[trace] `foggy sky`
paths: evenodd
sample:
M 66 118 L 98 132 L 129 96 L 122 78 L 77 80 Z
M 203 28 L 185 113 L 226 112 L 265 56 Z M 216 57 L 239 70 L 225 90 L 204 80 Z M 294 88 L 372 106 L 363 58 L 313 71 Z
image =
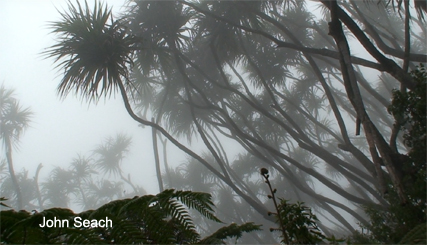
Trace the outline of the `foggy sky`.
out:
M 151 129 L 147 127 L 143 129 L 127 114 L 119 95 L 106 100 L 100 100 L 98 104 L 91 104 L 71 94 L 62 101 L 57 94 L 56 89 L 61 79 L 63 71 L 56 69 L 52 59 L 45 59 L 41 54 L 46 48 L 54 44 L 54 35 L 49 33 L 48 22 L 60 20 L 60 16 L 55 7 L 61 11 L 66 9 L 66 0 L 0 0 L 0 84 L 4 84 L 7 89 L 15 89 L 15 96 L 23 107 L 30 107 L 34 114 L 29 128 L 21 137 L 19 149 L 15 148 L 13 153 L 15 172 L 21 172 L 24 167 L 29 171 L 29 178 L 33 177 L 38 164 L 43 163 L 44 167 L 40 174 L 39 182 L 43 181 L 46 176 L 54 166 L 68 166 L 72 160 L 78 153 L 88 156 L 95 147 L 103 142 L 106 137 L 114 136 L 118 133 L 124 133 L 132 137 L 132 143 L 129 155 L 123 162 L 123 170 L 125 174 L 131 173 L 132 180 L 150 193 L 158 193 L 158 188 L 155 173 L 154 160 L 151 139 Z M 120 13 L 125 0 L 105 0 L 107 4 L 113 8 L 113 13 Z M 95 1 L 88 1 L 90 8 Z M 3 148 L 1 158 L 5 158 Z

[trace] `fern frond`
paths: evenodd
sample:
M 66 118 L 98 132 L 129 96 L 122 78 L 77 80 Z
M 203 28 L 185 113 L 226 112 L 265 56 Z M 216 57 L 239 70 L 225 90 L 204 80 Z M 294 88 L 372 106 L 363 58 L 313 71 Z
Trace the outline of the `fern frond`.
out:
M 104 213 L 105 212 L 109 213 L 116 214 L 120 213 L 123 206 L 130 202 L 133 199 L 128 198 L 127 199 L 115 200 L 103 205 L 96 210 L 89 210 L 89 212 L 100 212 Z
M 171 216 L 171 219 L 177 220 L 179 223 L 187 229 L 195 229 L 195 227 L 189 215 L 187 210 L 182 203 L 177 198 L 178 195 L 179 197 L 179 192 L 174 192 L 174 190 L 167 190 L 157 195 L 159 208 L 161 208 L 166 214 Z
M 148 241 L 148 243 L 173 243 L 174 237 L 173 230 L 168 227 L 166 219 L 170 213 L 165 209 L 160 207 L 158 197 L 153 195 L 147 195 L 145 196 L 137 197 L 126 202 L 120 209 L 118 213 L 119 217 L 131 217 L 131 220 L 139 223 L 141 230 L 145 237 Z
M 8 230 L 1 234 L 2 242 L 10 241 L 7 243 L 25 243 L 29 244 L 38 243 L 55 243 L 55 241 L 58 241 L 59 237 L 63 235 L 62 232 L 68 228 L 63 228 L 53 227 L 49 228 L 47 227 L 41 228 L 39 225 L 43 223 L 43 217 L 47 220 L 50 219 L 70 220 L 75 214 L 71 210 L 63 208 L 51 208 L 35 214 L 31 215 L 27 212 L 23 213 L 22 212 L 8 213 L 11 215 L 16 215 L 16 217 L 22 217 L 22 219 L 16 222 L 10 226 Z M 2 220 L 4 215 L 4 211 L 1 212 Z M 3 219 L 1 224 L 3 225 Z
M 31 214 L 29 212 L 25 211 L 21 211 L 17 212 L 13 210 L 4 210 L 6 211 L 1 211 L 1 220 L 0 218 L 1 224 L 0 229 L 1 233 L 3 233 L 9 228 L 13 225 L 24 219 L 28 218 Z
M 219 229 L 211 235 L 205 238 L 198 242 L 198 244 L 216 244 L 220 243 L 224 244 L 223 240 L 235 237 L 236 239 L 240 238 L 243 234 L 245 232 L 249 232 L 254 231 L 261 230 L 261 225 L 256 225 L 252 222 L 248 222 L 241 225 L 238 225 L 234 223 L 228 226 L 223 227 Z
M 95 229 L 77 229 L 72 228 L 68 229 L 65 229 L 63 232 L 65 237 L 64 237 L 68 244 L 105 244 L 108 242 L 104 239 L 103 239 Z M 64 239 L 59 239 L 54 243 L 64 243 Z
M 222 228 L 212 235 L 200 241 L 200 236 L 189 213 L 189 209 L 194 209 L 198 211 L 204 216 L 214 221 L 221 222 L 213 213 L 213 205 L 211 194 L 187 191 L 177 191 L 170 189 L 156 195 L 149 195 L 114 201 L 104 205 L 95 210 L 90 210 L 77 214 L 66 208 L 51 208 L 39 213 L 31 214 L 25 211 L 17 212 L 10 210 L 0 212 L 0 232 L 1 243 L 8 243 L 33 244 L 37 243 L 98 244 L 114 243 L 123 244 L 194 244 L 199 242 L 206 243 L 220 243 L 224 239 L 231 237 L 240 237 L 243 232 L 258 230 L 259 226 L 248 223 L 239 226 L 234 224 Z M 113 221 L 112 227 L 75 227 L 74 217 L 79 217 L 83 220 L 103 220 L 107 218 Z M 43 219 L 51 219 L 67 220 L 65 227 L 42 227 L 38 226 L 43 223 Z
M 211 194 L 207 193 L 200 192 L 184 191 L 175 191 L 173 197 L 180 201 L 188 207 L 196 210 L 205 217 L 213 221 L 220 223 L 222 223 L 222 221 L 217 218 L 214 214 L 214 209 L 213 211 L 214 203 L 212 202 L 212 198 Z
M 30 213 L 25 211 L 21 211 L 17 212 L 13 210 L 8 210 L 4 211 L 1 211 L 0 227 L 1 241 L 3 243 L 16 243 L 21 240 L 15 240 L 13 236 L 11 235 L 15 230 L 15 225 L 23 220 L 27 219 L 31 215 Z M 17 238 L 19 238 L 23 237 L 18 234 Z
M 427 224 L 425 223 L 418 225 L 405 235 L 399 243 L 400 244 L 426 244 L 427 240 L 427 234 L 426 236 L 427 230 Z
M 146 229 L 142 230 L 141 227 L 141 223 L 136 222 L 128 219 L 121 219 L 120 222 L 112 223 L 114 224 L 112 229 L 111 230 L 111 236 L 114 240 L 114 243 L 121 244 L 132 244 L 130 243 L 145 244 L 150 243 L 149 239 L 146 234 Z

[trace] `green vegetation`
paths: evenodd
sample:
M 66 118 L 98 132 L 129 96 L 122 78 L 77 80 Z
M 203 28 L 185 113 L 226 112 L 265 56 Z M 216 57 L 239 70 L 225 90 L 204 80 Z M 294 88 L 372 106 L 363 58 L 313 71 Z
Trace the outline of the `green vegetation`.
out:
M 273 189 L 269 177 L 268 170 L 265 168 L 261 168 L 260 172 L 269 188 L 271 194 L 268 195 L 268 198 L 273 200 L 276 211 L 275 213 L 271 212 L 267 214 L 275 216 L 276 222 L 279 226 L 279 228 L 270 228 L 270 231 L 278 231 L 282 232 L 281 241 L 284 244 L 316 244 L 328 241 L 333 244 L 346 241 L 342 239 L 336 239 L 333 235 L 329 238 L 324 235 L 318 226 L 318 220 L 309 207 L 305 206 L 303 202 L 291 203 L 287 200 L 280 198 L 278 204 L 276 198 L 277 189 Z
M 366 235 L 358 234 L 354 240 L 363 243 L 418 243 L 425 244 L 427 240 L 425 229 L 427 220 L 427 206 L 426 197 L 427 193 L 426 158 L 426 134 L 427 130 L 426 117 L 426 108 L 427 74 L 426 69 L 422 64 L 418 68 L 411 73 L 414 79 L 417 83 L 417 87 L 411 91 L 401 90 L 394 90 L 392 103 L 389 108 L 389 112 L 393 115 L 398 125 L 402 127 L 403 131 L 403 136 L 405 144 L 409 149 L 407 155 L 401 156 L 401 173 L 404 186 L 409 202 L 403 205 L 399 202 L 396 191 L 391 183 L 386 199 L 390 205 L 385 209 L 380 209 L 368 206 L 365 210 L 370 219 L 370 225 L 362 227 L 367 231 Z
M 39 243 L 50 244 L 132 244 L 136 243 L 149 244 L 217 244 L 228 238 L 234 237 L 239 238 L 245 232 L 259 230 L 259 226 L 252 223 L 246 223 L 241 225 L 233 224 L 224 227 L 207 237 L 201 238 L 189 214 L 188 209 L 195 210 L 208 219 L 217 222 L 221 222 L 213 213 L 213 205 L 210 194 L 187 191 L 177 191 L 170 189 L 156 195 L 147 195 L 130 199 L 117 200 L 106 204 L 95 210 L 90 210 L 77 214 L 68 209 L 62 208 L 53 208 L 31 213 L 24 211 L 17 212 L 13 210 L 1 211 L 0 228 L 0 238 L 2 244 L 35 244 Z M 101 224 L 106 227 L 92 225 L 87 227 L 75 221 L 76 216 L 84 220 L 97 221 L 109 218 L 112 222 L 112 226 Z M 43 219 L 54 219 L 54 217 L 59 220 L 69 220 L 69 226 L 39 227 L 44 223 Z
M 143 191 L 121 167 L 131 140 L 124 135 L 109 138 L 94 151 L 94 159 L 80 156 L 73 160 L 70 168 L 56 167 L 38 189 L 38 168 L 34 178 L 29 177 L 27 171 L 13 172 L 11 139 L 16 140 L 26 125 L 25 121 L 10 132 L 2 111 L 2 135 L 7 159 L 0 166 L 10 170 L 2 186 L 2 195 L 11 201 L 1 201 L 18 210 L 47 210 L 32 214 L 22 211 L 3 211 L 14 225 L 1 232 L 7 242 L 128 242 L 215 243 L 232 236 L 244 243 L 301 243 L 340 242 L 335 237 L 349 236 L 354 243 L 425 242 L 426 202 L 426 71 L 423 65 L 415 69 L 417 63 L 427 61 L 423 1 L 355 1 L 321 0 L 317 2 L 320 14 L 314 17 L 307 1 L 298 0 L 276 1 L 163 1 L 131 0 L 119 18 L 114 18 L 109 7 L 97 1 L 92 9 L 86 4 L 70 2 L 59 20 L 49 23 L 57 42 L 44 52 L 64 75 L 59 83 L 58 92 L 63 98 L 74 92 L 93 103 L 119 92 L 129 116 L 141 125 L 151 127 L 156 169 L 160 194 L 125 199 Z M 33 223 L 41 215 L 69 218 L 76 216 L 69 208 L 72 197 L 85 209 L 97 209 L 79 214 L 89 218 L 107 214 L 123 225 L 111 229 L 72 229 L 41 232 Z M 180 166 L 169 167 L 168 162 L 171 144 L 189 156 Z M 282 232 L 250 232 L 250 239 L 241 234 L 260 228 L 249 222 L 255 220 Z M 270 189 L 266 193 L 258 172 L 259 167 Z M 220 228 L 219 220 L 239 223 Z M 412 16 L 412 5 L 419 11 L 418 19 Z M 213 202 L 218 208 L 217 217 L 212 212 Z M 163 190 L 168 188 L 189 190 L 193 192 Z M 117 181 L 104 178 L 106 174 L 113 176 Z M 195 199 L 186 200 L 187 194 Z

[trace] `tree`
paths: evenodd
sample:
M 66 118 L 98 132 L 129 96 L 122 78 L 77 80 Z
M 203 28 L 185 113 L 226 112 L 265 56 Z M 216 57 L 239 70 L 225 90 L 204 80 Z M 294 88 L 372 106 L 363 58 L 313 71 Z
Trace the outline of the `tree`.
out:
M 137 195 L 146 194 L 145 190 L 139 186 L 132 183 L 129 176 L 126 179 L 121 168 L 122 161 L 126 154 L 131 139 L 123 134 L 118 134 L 117 137 L 109 137 L 92 152 L 92 157 L 88 157 L 79 154 L 71 160 L 68 166 L 55 167 L 48 173 L 46 178 L 39 181 L 39 175 L 43 165 L 40 163 L 37 168 L 34 177 L 29 177 L 28 170 L 24 169 L 20 172 L 16 173 L 16 178 L 21 189 L 23 205 L 23 209 L 28 210 L 36 210 L 41 211 L 47 208 L 66 208 L 73 207 L 77 204 L 84 210 L 97 208 L 104 204 L 113 200 Z M 1 197 L 7 197 L 7 203 L 16 203 L 17 199 L 14 183 L 7 170 L 7 165 L 6 160 L 2 160 L 0 167 L 0 175 L 4 181 L 1 184 Z M 111 177 L 111 171 L 115 171 L 116 175 Z M 104 175 L 100 174 L 97 170 L 104 172 Z M 127 188 L 126 184 L 133 189 Z
M 70 195 L 76 191 L 78 187 L 75 183 L 73 178 L 72 171 L 68 170 L 61 167 L 55 167 L 51 172 L 49 176 L 46 181 L 41 184 L 42 187 L 41 192 L 43 193 L 44 199 L 43 201 L 47 201 L 49 202 L 44 206 L 53 208 L 56 207 L 69 207 L 70 201 Z
M 58 91 L 64 96 L 71 91 L 81 92 L 84 97 L 94 99 L 119 89 L 129 115 L 139 123 L 150 126 L 206 168 L 236 195 L 268 220 L 267 209 L 260 196 L 255 194 L 237 174 L 236 150 L 243 155 L 247 154 L 256 159 L 250 166 L 268 167 L 271 173 L 279 176 L 292 188 L 278 188 L 310 204 L 320 217 L 329 219 L 345 232 L 355 232 L 354 223 L 345 218 L 340 212 L 345 212 L 365 226 L 369 221 L 359 211 L 361 206 L 389 207 L 390 203 L 383 195 L 395 189 L 399 203 L 408 203 L 408 191 L 404 184 L 401 157 L 406 150 L 391 117 L 387 113 L 392 88 L 399 86 L 412 91 L 416 84 L 408 71 L 414 68 L 414 62 L 426 62 L 425 32 L 422 18 L 424 9 L 412 24 L 421 28 L 411 28 L 411 1 L 382 1 L 378 3 L 354 1 L 320 1 L 324 16 L 314 17 L 304 1 L 132 1 L 121 19 L 107 23 L 111 13 L 97 4 L 92 12 L 70 5 L 69 13 L 62 14 L 63 20 L 53 23 L 53 32 L 59 35 L 59 42 L 46 53 L 55 58 L 66 72 Z M 82 53 L 100 37 L 108 48 Z M 357 46 L 369 54 L 370 58 L 361 58 L 351 53 Z M 133 108 L 156 119 L 152 122 L 137 116 Z M 203 142 L 203 149 L 195 150 L 193 142 Z M 321 189 L 334 192 L 339 198 L 331 198 Z M 237 145 L 235 149 L 224 147 L 233 143 Z M 354 42 L 347 41 L 351 35 L 355 37 Z M 377 81 L 371 79 L 378 75 L 382 78 Z M 188 139 L 186 144 L 181 142 L 182 137 Z
M 16 206 L 20 211 L 24 206 L 22 192 L 16 175 L 14 170 L 12 154 L 13 146 L 17 144 L 22 133 L 28 127 L 32 113 L 29 108 L 22 108 L 19 103 L 14 96 L 14 91 L 10 89 L 6 89 L 3 85 L 0 88 L 0 105 L 1 109 L 0 118 L 0 137 L 2 141 L 5 152 L 10 178 L 13 184 L 15 190 L 16 198 Z
M 426 172 L 426 97 L 427 72 L 425 68 L 422 64 L 419 68 L 411 73 L 417 85 L 413 91 L 399 90 L 394 90 L 392 103 L 389 107 L 389 112 L 394 116 L 396 124 L 403 128 L 403 137 L 405 145 L 410 149 L 406 156 L 404 157 L 401 171 L 405 173 L 402 178 L 403 184 L 407 192 L 409 202 L 405 206 L 400 205 L 395 188 L 390 188 L 390 192 L 386 197 L 390 204 L 389 208 L 380 210 L 369 206 L 365 208 L 372 222 L 364 228 L 368 231 L 364 236 L 359 235 L 354 238 L 355 241 L 360 242 L 364 241 L 368 242 L 397 243 L 422 243 L 426 241 L 426 233 L 421 231 L 425 230 L 426 218 L 426 207 L 427 203 L 426 198 L 427 193 Z
M 84 189 L 85 185 L 86 187 L 90 181 L 91 175 L 97 173 L 93 168 L 92 163 L 93 159 L 82 156 L 79 154 L 77 157 L 72 160 L 71 164 L 72 170 L 71 168 L 72 175 L 77 187 L 76 194 L 78 196 L 81 198 L 81 204 L 85 210 L 94 207 L 89 204 L 89 203 L 87 199 L 88 198 L 86 193 Z
M 32 210 L 39 207 L 31 202 L 32 200 L 37 198 L 36 193 L 37 193 L 35 187 L 36 187 L 34 179 L 28 177 L 28 171 L 24 169 L 24 170 L 20 172 L 16 172 L 16 179 L 20 188 L 22 201 L 22 208 L 20 209 L 27 210 Z M 17 204 L 18 196 L 16 192 L 15 184 L 8 173 L 7 176 L 2 179 L 1 190 L 1 196 L 7 197 L 9 199 L 8 202 L 12 207 L 17 208 Z
M 118 134 L 115 138 L 109 137 L 104 144 L 97 147 L 93 152 L 99 157 L 96 163 L 97 166 L 102 172 L 110 174 L 118 174 L 121 178 L 124 181 L 132 187 L 135 193 L 139 192 L 138 191 L 131 181 L 129 175 L 127 179 L 123 174 L 122 170 L 120 166 L 126 154 L 131 143 L 131 139 L 127 136 L 122 134 Z

